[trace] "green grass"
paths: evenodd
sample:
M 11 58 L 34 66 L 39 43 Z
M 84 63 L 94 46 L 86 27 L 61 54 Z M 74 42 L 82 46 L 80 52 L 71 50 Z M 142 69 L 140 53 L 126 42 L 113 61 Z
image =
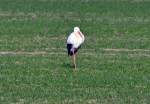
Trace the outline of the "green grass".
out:
M 94 0 L 92 1 L 84 0 L 11 0 L 0 0 L 0 103 L 5 104 L 82 104 L 148 104 L 150 100 L 150 31 L 150 2 L 147 0 Z M 66 39 L 68 35 L 73 29 L 74 26 L 79 26 L 85 35 L 86 39 L 85 43 L 79 51 L 77 63 L 77 71 L 74 73 L 72 68 L 70 67 L 71 61 L 66 52 Z M 2 52 L 20 52 L 20 54 L 8 54 L 2 55 Z M 36 54 L 33 52 L 44 52 L 47 54 Z M 30 52 L 34 54 L 28 54 L 24 52 Z

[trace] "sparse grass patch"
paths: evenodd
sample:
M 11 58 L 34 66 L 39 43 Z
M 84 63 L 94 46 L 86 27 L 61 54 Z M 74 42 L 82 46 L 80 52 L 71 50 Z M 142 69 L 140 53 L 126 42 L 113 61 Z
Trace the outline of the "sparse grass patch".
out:
M 130 103 L 135 104 L 148 104 L 150 101 L 150 36 L 150 6 L 148 0 L 68 0 L 0 0 L 0 103 L 5 104 L 61 104 L 77 104 L 75 103 L 84 104 L 126 104 Z M 66 38 L 74 26 L 79 26 L 86 37 L 85 44 L 80 48 L 78 56 L 77 69 L 76 73 L 72 70 L 70 60 L 66 52 Z

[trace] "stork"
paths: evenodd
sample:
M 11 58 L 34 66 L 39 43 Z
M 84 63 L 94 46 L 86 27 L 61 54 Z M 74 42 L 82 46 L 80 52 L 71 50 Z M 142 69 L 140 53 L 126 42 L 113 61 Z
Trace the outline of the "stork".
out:
M 79 27 L 74 27 L 74 31 L 68 36 L 67 40 L 67 44 L 68 56 L 71 56 L 72 57 L 73 65 L 73 66 L 76 71 L 76 54 L 79 49 L 84 42 L 85 38 L 82 32 L 81 32 Z

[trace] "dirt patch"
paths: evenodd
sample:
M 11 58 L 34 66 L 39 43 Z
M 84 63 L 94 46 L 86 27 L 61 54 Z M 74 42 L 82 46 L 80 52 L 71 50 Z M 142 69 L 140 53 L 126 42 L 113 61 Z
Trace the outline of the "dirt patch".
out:
M 128 55 L 133 57 L 134 56 L 141 56 L 150 57 L 150 50 L 146 49 L 148 50 L 144 49 L 111 49 L 109 48 L 105 49 L 100 49 L 105 52 L 103 53 L 104 52 L 100 53 L 92 51 L 90 51 L 95 49 L 81 49 L 84 51 L 80 51 L 79 54 L 90 56 L 96 56 L 96 57 L 100 55 L 109 55 L 114 56 L 120 54 L 122 52 L 126 52 L 127 54 Z M 28 51 L 24 52 L 26 51 L 16 51 L 18 52 L 12 51 L 0 51 L 0 55 L 2 56 L 3 55 L 67 55 L 67 52 L 65 48 L 52 48 L 52 50 L 59 50 L 58 52 L 54 52 L 40 51 L 26 52 Z M 84 52 L 85 51 L 87 52 Z
M 121 49 L 114 49 L 109 48 L 105 49 L 102 50 L 106 51 L 111 51 L 115 52 L 113 51 L 118 52 L 150 52 L 150 50 L 146 49 L 127 49 L 121 48 L 123 49 L 119 48 Z

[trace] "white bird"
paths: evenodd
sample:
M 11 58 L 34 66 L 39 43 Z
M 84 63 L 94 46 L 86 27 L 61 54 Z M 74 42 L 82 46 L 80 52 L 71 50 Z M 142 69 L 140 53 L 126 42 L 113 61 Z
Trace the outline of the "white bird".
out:
M 73 62 L 73 66 L 76 70 L 76 54 L 78 50 L 81 46 L 82 43 L 83 45 L 85 38 L 82 32 L 81 32 L 79 27 L 74 27 L 74 31 L 68 36 L 67 41 L 67 45 L 68 55 L 72 56 Z

